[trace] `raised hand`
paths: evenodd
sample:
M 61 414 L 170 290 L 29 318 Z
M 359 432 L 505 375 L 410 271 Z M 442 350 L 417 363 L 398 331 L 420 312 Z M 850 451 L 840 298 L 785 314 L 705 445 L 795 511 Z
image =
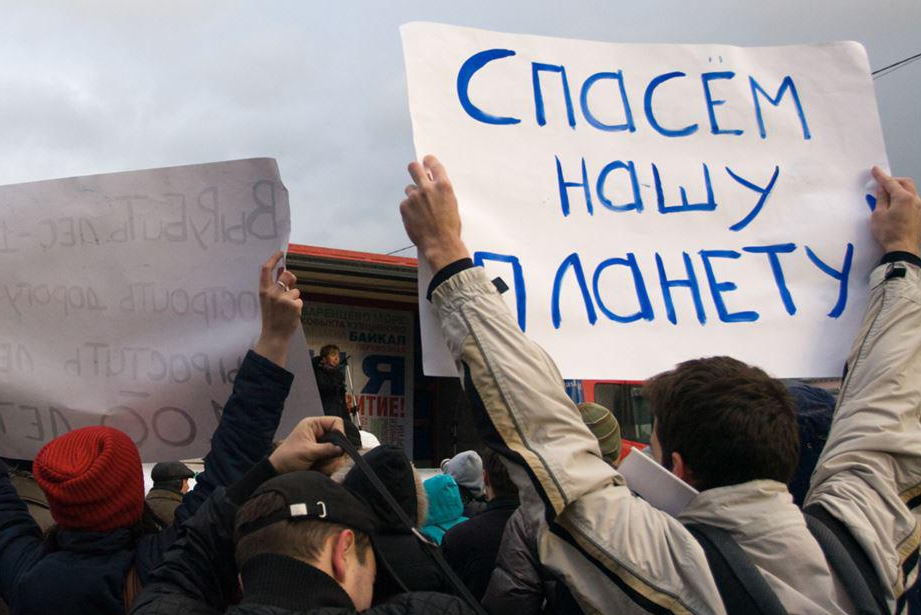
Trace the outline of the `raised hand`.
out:
M 424 257 L 436 271 L 457 260 L 469 257 L 469 253 L 461 238 L 461 224 L 456 198 L 445 169 L 435 156 L 429 155 L 424 158 L 423 163 L 413 162 L 407 167 L 414 183 L 407 186 L 405 190 L 407 198 L 400 204 L 400 211 L 406 231 L 411 241 L 417 246 Z
M 319 416 L 302 419 L 291 432 L 272 453 L 268 459 L 279 474 L 295 471 L 311 469 L 341 455 L 343 451 L 337 446 L 330 443 L 318 443 L 318 439 L 329 431 L 344 431 L 344 426 L 341 418 L 332 416 Z
M 297 279 L 295 275 L 286 269 L 279 268 L 276 275 L 276 268 L 283 255 L 283 251 L 277 251 L 263 265 L 260 272 L 260 297 L 262 324 L 261 334 L 254 348 L 257 353 L 284 368 L 290 341 L 300 326 L 300 318 L 303 302 L 300 298 L 300 292 L 295 286 Z
M 878 167 L 873 167 L 872 173 L 879 185 L 877 192 L 877 205 L 871 217 L 871 230 L 874 237 L 885 252 L 902 251 L 918 255 L 921 248 L 921 201 L 913 180 L 909 178 L 893 178 Z

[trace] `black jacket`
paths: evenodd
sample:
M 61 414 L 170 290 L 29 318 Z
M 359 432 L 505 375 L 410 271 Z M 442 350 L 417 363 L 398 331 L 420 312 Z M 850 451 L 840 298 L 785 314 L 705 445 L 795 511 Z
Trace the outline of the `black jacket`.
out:
M 345 395 L 344 373 L 342 367 L 328 368 L 321 363 L 321 356 L 313 357 L 313 367 L 318 389 L 325 415 L 339 416 L 345 421 L 350 421 Z
M 513 496 L 493 499 L 487 503 L 486 509 L 475 517 L 454 526 L 444 536 L 441 546 L 444 557 L 477 600 L 481 600 L 486 591 L 496 560 L 505 527 L 510 517 L 519 506 L 519 499 Z
M 141 581 L 146 582 L 152 570 L 161 560 L 165 551 L 179 537 L 181 523 L 192 517 L 217 486 L 234 483 L 268 452 L 294 375 L 250 351 L 239 371 L 219 425 L 212 438 L 211 452 L 204 458 L 204 472 L 198 477 L 195 489 L 186 494 L 175 512 L 175 522 L 161 531 L 138 536 L 129 529 L 119 529 L 109 532 L 58 531 L 53 551 L 43 550 L 43 536 L 10 482 L 5 465 L 0 462 L 0 592 L 14 615 L 46 613 L 60 615 L 92 613 L 96 615 L 124 614 L 124 587 L 128 571 L 134 565 Z
M 233 525 L 238 506 L 264 481 L 276 475 L 268 460 L 263 460 L 238 483 L 229 489 L 218 489 L 185 527 L 185 535 L 173 544 L 135 604 L 132 615 L 170 615 L 263 614 L 281 615 L 290 614 L 335 615 L 356 613 L 349 596 L 326 574 L 300 561 L 277 555 L 263 555 L 249 561 L 242 571 L 244 594 L 241 604 L 232 606 L 237 590 L 237 572 L 234 562 Z M 472 613 L 458 598 L 437 593 L 421 592 L 400 595 L 385 603 L 362 612 L 371 615 L 423 614 L 466 615 Z

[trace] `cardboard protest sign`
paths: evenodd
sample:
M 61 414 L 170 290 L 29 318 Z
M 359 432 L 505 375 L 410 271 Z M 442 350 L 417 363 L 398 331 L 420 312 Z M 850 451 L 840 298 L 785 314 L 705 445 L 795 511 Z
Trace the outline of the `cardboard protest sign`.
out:
M 566 378 L 643 379 L 688 358 L 727 354 L 764 368 L 777 377 L 838 376 L 864 307 L 867 274 L 879 256 L 867 226 L 875 189 L 868 188 L 870 166 L 887 163 L 865 50 L 855 42 L 754 49 L 713 45 L 615 44 L 507 34 L 417 22 L 402 27 L 416 153 L 437 155 L 446 166 L 460 203 L 464 240 L 491 278 L 501 276 L 509 288 L 504 297 L 522 329 L 550 353 Z M 457 375 L 424 296 L 432 271 L 421 261 L 419 285 L 425 373 L 436 375 Z
M 303 321 L 312 356 L 317 356 L 324 345 L 333 344 L 339 347 L 342 360 L 348 362 L 354 394 L 350 391 L 346 395 L 348 407 L 357 407 L 362 429 L 374 434 L 382 443 L 400 447 L 409 458 L 413 459 L 413 388 L 414 358 L 414 315 L 412 311 L 377 308 L 309 301 Z
M 7 457 L 30 458 L 49 440 L 74 428 L 102 424 L 119 428 L 133 438 L 147 462 L 204 455 L 243 358 L 260 333 L 261 321 L 258 288 L 259 267 L 273 252 L 286 247 L 290 224 L 287 194 L 273 159 L 246 160 L 56 180 L 0 187 L 0 454 Z M 304 340 L 296 335 L 286 365 L 296 376 L 279 432 L 285 435 L 302 415 L 321 413 Z

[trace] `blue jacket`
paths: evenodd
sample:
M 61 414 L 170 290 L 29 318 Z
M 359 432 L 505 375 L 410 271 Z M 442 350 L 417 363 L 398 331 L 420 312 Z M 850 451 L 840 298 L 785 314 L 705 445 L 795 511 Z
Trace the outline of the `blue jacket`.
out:
M 185 495 L 175 514 L 175 523 L 158 532 L 138 536 L 127 528 L 104 532 L 58 531 L 55 550 L 44 554 L 42 534 L 10 482 L 6 466 L 0 461 L 0 593 L 9 606 L 12 615 L 43 613 L 58 615 L 93 613 L 99 615 L 123 615 L 125 579 L 133 564 L 143 584 L 167 549 L 181 535 L 183 522 L 190 519 L 218 486 L 234 484 L 257 462 L 268 454 L 293 378 L 291 373 L 251 351 L 247 355 L 234 382 L 234 387 L 212 439 L 210 453 L 204 458 L 204 472 L 198 476 L 195 488 Z
M 423 483 L 429 503 L 428 513 L 425 523 L 421 529 L 422 533 L 440 545 L 445 533 L 455 525 L 468 519 L 463 515 L 464 507 L 458 486 L 453 477 L 446 474 L 439 474 L 428 479 Z

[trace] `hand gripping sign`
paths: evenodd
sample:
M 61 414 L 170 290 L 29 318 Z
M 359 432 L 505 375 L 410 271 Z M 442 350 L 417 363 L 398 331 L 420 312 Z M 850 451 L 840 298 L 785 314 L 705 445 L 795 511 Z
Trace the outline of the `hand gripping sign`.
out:
M 615 44 L 496 33 L 434 24 L 413 23 L 402 27 L 416 154 L 436 154 L 449 171 L 461 208 L 464 241 L 491 278 L 500 275 L 510 289 L 504 296 L 519 326 L 551 353 L 565 378 L 642 379 L 695 356 L 729 355 L 762 367 L 778 377 L 837 376 L 863 309 L 867 274 L 879 256 L 867 227 L 873 201 L 866 188 L 870 166 L 887 162 L 864 48 L 854 42 L 758 49 L 710 45 Z M 424 297 L 432 271 L 420 261 L 420 294 L 424 370 L 432 375 L 457 375 Z
M 256 159 L 37 182 L 0 188 L 0 450 L 5 457 L 31 458 L 44 443 L 71 429 L 100 423 L 122 429 L 137 442 L 144 460 L 189 458 L 205 454 L 241 361 L 260 333 L 259 267 L 273 252 L 286 247 L 290 225 L 287 196 L 274 159 Z M 296 335 L 288 356 L 288 369 L 297 374 L 279 431 L 286 434 L 305 413 L 319 413 L 318 395 L 311 374 L 303 336 Z

